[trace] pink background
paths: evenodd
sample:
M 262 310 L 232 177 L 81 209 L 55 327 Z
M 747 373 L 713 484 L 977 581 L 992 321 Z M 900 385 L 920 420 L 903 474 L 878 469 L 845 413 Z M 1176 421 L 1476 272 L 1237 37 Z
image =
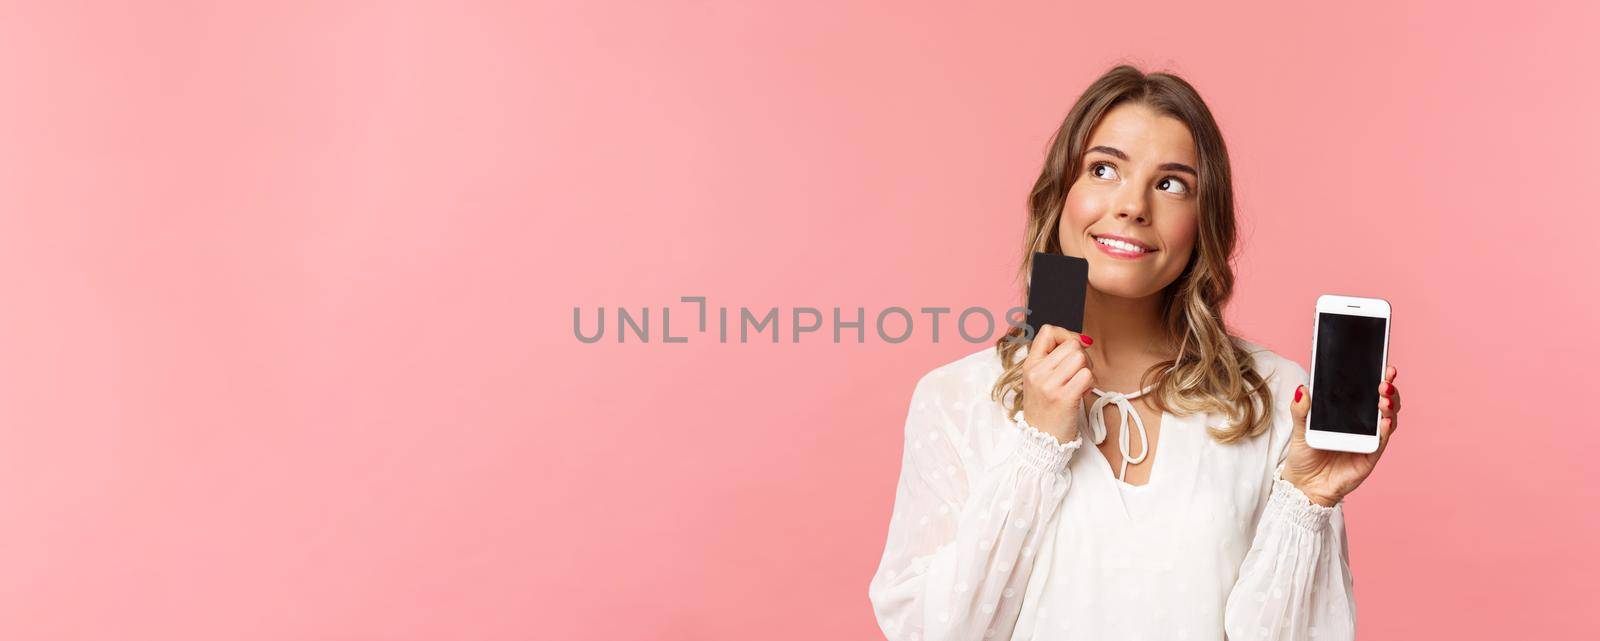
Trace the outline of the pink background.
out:
M 0 273 L 0 637 L 11 639 L 865 639 L 877 636 L 866 589 L 884 544 L 910 390 L 919 375 L 979 347 L 922 333 L 907 343 L 581 344 L 571 334 L 572 307 L 666 306 L 689 294 L 728 306 L 1011 306 L 1024 200 L 1050 132 L 1087 82 L 1119 59 L 1178 71 L 1197 84 L 1218 116 L 1234 156 L 1245 243 L 1231 320 L 1242 334 L 1306 364 L 1312 303 L 1323 292 L 1386 296 L 1397 309 L 1392 349 L 1408 404 L 1396 446 L 1347 508 L 1364 638 L 1592 638 L 1596 607 L 1600 432 L 1591 411 L 1596 305 L 1597 10 L 1530 2 L 1359 6 L 1275 2 L 1224 10 L 1193 3 L 944 6 L 700 1 L 673 3 L 326 3 L 217 8 L 201 3 L 8 3 L 0 17 Z

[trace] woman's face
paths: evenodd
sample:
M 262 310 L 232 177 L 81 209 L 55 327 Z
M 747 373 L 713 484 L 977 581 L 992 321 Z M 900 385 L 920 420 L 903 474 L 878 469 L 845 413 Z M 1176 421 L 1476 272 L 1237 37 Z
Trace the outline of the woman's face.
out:
M 1125 103 L 1112 108 L 1092 130 L 1079 172 L 1068 191 L 1059 228 L 1059 241 L 1065 254 L 1085 257 L 1089 264 L 1090 287 L 1103 293 L 1126 298 L 1141 298 L 1160 292 L 1181 274 L 1193 251 L 1198 227 L 1197 157 L 1192 137 L 1184 123 L 1140 103 Z

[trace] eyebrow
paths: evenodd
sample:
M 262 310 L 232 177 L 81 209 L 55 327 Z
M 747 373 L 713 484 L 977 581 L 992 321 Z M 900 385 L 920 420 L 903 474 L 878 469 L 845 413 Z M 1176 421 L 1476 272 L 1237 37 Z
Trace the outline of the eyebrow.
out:
M 1111 147 L 1102 145 L 1098 145 L 1088 149 L 1085 153 L 1098 152 L 1106 154 L 1124 161 L 1130 160 L 1129 156 L 1124 152 L 1118 149 Z M 1198 178 L 1198 172 L 1193 168 L 1185 164 L 1168 162 L 1163 164 L 1157 168 L 1161 170 L 1186 172 Z

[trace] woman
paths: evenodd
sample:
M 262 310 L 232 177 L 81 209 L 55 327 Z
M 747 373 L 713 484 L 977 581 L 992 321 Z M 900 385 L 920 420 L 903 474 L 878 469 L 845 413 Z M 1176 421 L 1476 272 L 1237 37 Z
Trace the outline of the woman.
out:
M 1013 332 L 994 346 L 940 367 L 920 379 L 910 400 L 903 464 L 885 552 L 869 590 L 877 617 L 888 638 L 916 641 L 942 639 L 1348 639 L 1354 636 L 1355 611 L 1340 502 L 1369 476 L 1388 443 L 1401 402 L 1390 366 L 1380 382 L 1380 448 L 1370 455 L 1313 450 L 1302 435 L 1310 399 L 1301 365 L 1226 332 L 1221 310 L 1231 294 L 1235 224 L 1228 157 L 1215 121 L 1195 90 L 1179 77 L 1120 66 L 1089 86 L 1057 131 L 1031 196 L 1022 274 L 1029 274 L 1034 251 L 1085 257 L 1091 266 L 1083 335 L 1048 325 L 1028 342 Z

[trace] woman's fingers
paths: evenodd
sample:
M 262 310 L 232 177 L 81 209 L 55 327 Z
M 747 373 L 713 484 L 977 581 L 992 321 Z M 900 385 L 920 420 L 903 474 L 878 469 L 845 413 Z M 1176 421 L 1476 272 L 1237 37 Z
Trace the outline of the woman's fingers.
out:
M 1056 346 L 1051 353 L 1043 357 L 1040 361 L 1034 366 L 1044 372 L 1051 372 L 1062 362 L 1074 352 L 1077 346 L 1070 342 L 1065 342 Z
M 1373 452 L 1365 455 L 1371 465 L 1375 465 L 1386 449 L 1392 435 L 1396 428 L 1396 421 L 1390 417 L 1382 417 L 1379 422 L 1379 433 L 1380 443 L 1377 449 Z
M 1086 356 L 1081 349 L 1069 349 L 1065 347 L 1057 349 L 1057 353 L 1062 353 L 1063 357 L 1053 365 L 1047 380 L 1046 389 L 1053 389 L 1065 385 L 1070 378 L 1079 371 L 1083 369 L 1086 362 Z
M 1059 346 L 1050 354 L 1029 366 L 1025 374 L 1033 384 L 1034 388 L 1040 390 L 1048 390 L 1060 385 L 1062 381 L 1056 376 L 1059 365 L 1071 355 L 1072 351 L 1068 346 Z
M 1393 417 L 1399 412 L 1401 405 L 1401 400 L 1398 388 L 1391 383 L 1380 383 L 1379 390 L 1380 396 L 1379 405 L 1380 411 L 1383 416 Z
M 1380 396 L 1379 404 L 1380 414 L 1378 426 L 1379 445 L 1374 452 L 1358 456 L 1364 456 L 1367 466 L 1367 475 L 1373 469 L 1386 450 L 1393 434 L 1398 428 L 1397 414 L 1400 408 L 1399 390 L 1392 384 L 1397 374 L 1397 369 L 1391 365 L 1386 367 L 1378 389 Z
M 1080 398 L 1092 388 L 1095 383 L 1093 372 L 1088 368 L 1082 368 L 1077 370 L 1065 384 L 1065 391 L 1068 398 Z
M 1311 405 L 1309 390 L 1302 385 L 1296 388 L 1295 395 L 1290 398 L 1290 404 L 1292 424 L 1291 435 L 1291 440 L 1305 440 L 1306 419 Z
M 1397 425 L 1397 410 L 1392 410 L 1382 417 L 1388 421 L 1391 432 Z
M 1036 340 L 1036 345 L 1048 346 L 1049 352 L 1031 350 L 1026 358 L 1023 372 L 1025 381 L 1032 390 L 1046 390 L 1061 384 L 1062 380 L 1052 380 L 1058 365 L 1072 355 L 1072 346 L 1062 341 L 1062 333 L 1067 330 L 1045 324 Z
M 1082 347 L 1082 335 L 1060 327 L 1046 324 L 1042 327 L 1031 344 L 1024 361 L 1029 364 L 1037 362 L 1052 353 L 1064 344 L 1074 347 Z
M 1053 351 L 1055 347 L 1067 339 L 1062 333 L 1067 330 L 1048 324 L 1040 328 L 1030 346 L 1024 362 L 1028 365 L 1037 363 Z
M 1080 334 L 1052 325 L 1044 325 L 1025 359 L 1028 369 L 1040 371 L 1038 376 L 1046 377 L 1071 355 L 1083 353 L 1084 346 Z
M 1386 449 L 1391 437 L 1398 429 L 1398 413 L 1401 407 L 1400 390 L 1392 383 L 1397 375 L 1397 369 L 1391 365 L 1386 368 L 1383 380 L 1379 386 L 1380 399 L 1379 404 L 1380 411 L 1379 428 L 1380 445 L 1376 451 L 1367 455 L 1370 462 L 1375 465 L 1378 460 Z
M 1398 430 L 1398 414 L 1401 408 L 1401 400 L 1399 390 L 1390 383 L 1390 394 L 1386 399 L 1391 407 L 1388 416 L 1391 431 Z
M 1092 373 L 1088 369 L 1089 358 L 1080 334 L 1053 325 L 1044 325 L 1025 359 L 1024 379 L 1028 389 L 1039 394 L 1039 400 L 1051 399 L 1055 402 L 1069 402 L 1087 392 L 1088 386 L 1092 386 Z M 1081 388 L 1073 392 L 1073 384 L 1080 384 Z

